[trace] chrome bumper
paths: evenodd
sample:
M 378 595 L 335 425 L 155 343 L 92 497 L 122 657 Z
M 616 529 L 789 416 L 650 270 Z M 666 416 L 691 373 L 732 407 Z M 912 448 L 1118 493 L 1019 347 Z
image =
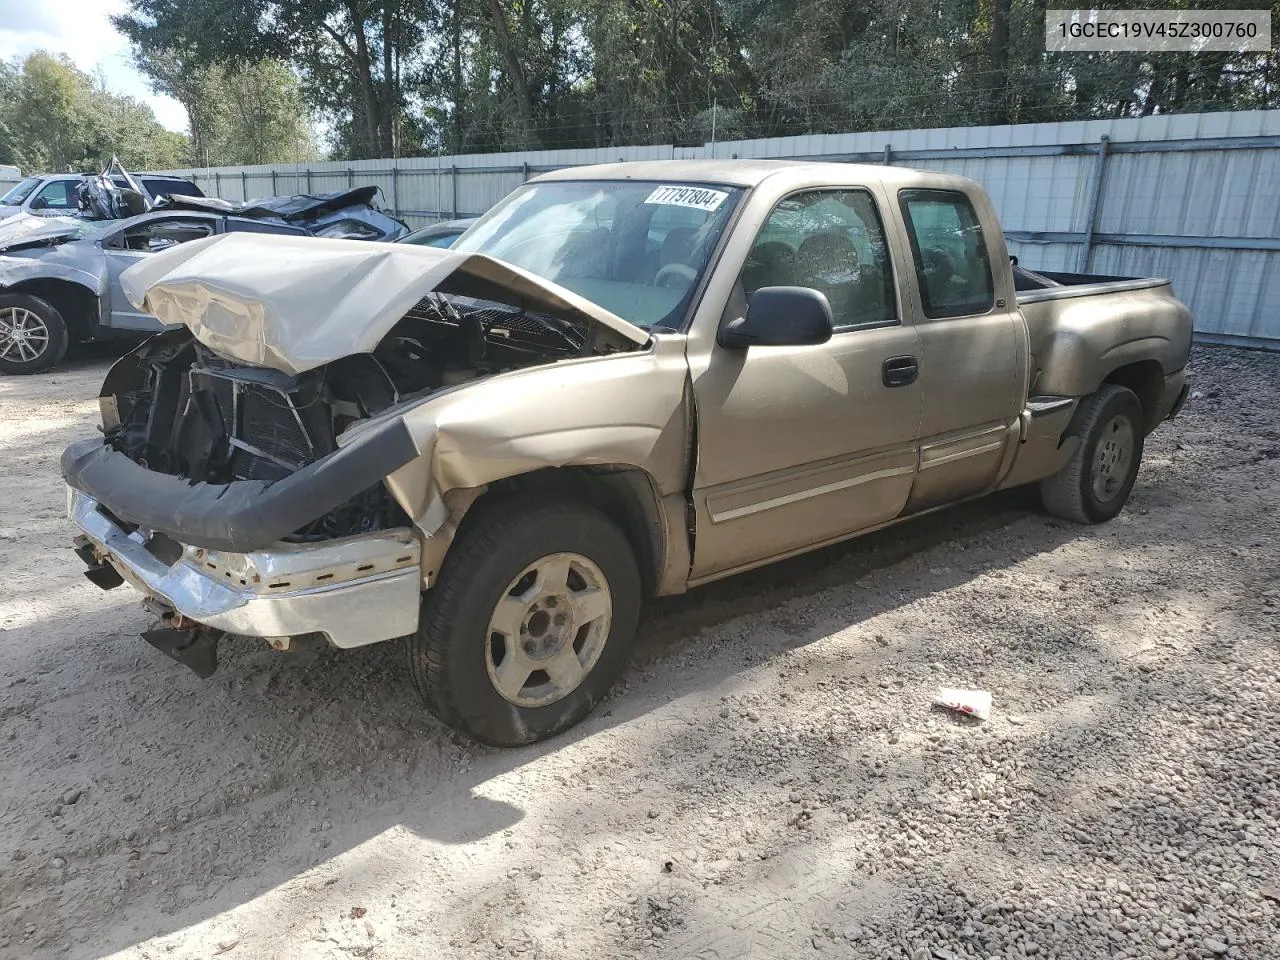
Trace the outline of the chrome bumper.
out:
M 420 545 L 407 529 L 385 531 L 314 544 L 277 544 L 271 549 L 238 554 L 183 545 L 175 563 L 160 558 L 163 548 L 141 530 L 128 531 L 100 508 L 97 500 L 68 486 L 68 517 L 86 536 L 95 553 L 148 598 L 155 598 L 192 620 L 229 633 L 255 637 L 288 637 L 320 632 L 337 647 L 353 647 L 412 634 L 417 628 L 421 592 Z

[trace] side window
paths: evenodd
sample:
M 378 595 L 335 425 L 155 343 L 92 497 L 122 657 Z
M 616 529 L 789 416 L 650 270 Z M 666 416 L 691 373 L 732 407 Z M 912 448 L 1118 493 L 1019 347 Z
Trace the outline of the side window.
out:
M 916 269 L 925 315 L 933 319 L 976 315 L 988 312 L 994 304 L 993 279 L 986 246 L 977 215 L 965 194 L 950 191 L 904 190 L 899 195 Z
M 60 180 L 49 183 L 37 193 L 36 198 L 43 201 L 42 209 L 73 209 L 77 207 L 75 185 L 75 181 L 65 180 Z
M 227 218 L 225 228 L 226 233 L 244 232 L 298 236 L 310 235 L 305 230 L 285 224 L 274 223 L 267 221 L 257 221 L 245 219 Z
M 740 277 L 747 299 L 758 289 L 768 286 L 799 286 L 820 290 L 829 300 L 837 330 L 861 325 L 893 323 L 897 318 L 892 270 L 882 222 L 872 196 L 863 189 L 805 191 L 781 200 L 763 225 L 747 257 Z
M 176 195 L 202 197 L 202 193 L 194 183 L 175 178 L 171 180 L 151 179 L 144 179 L 140 182 L 152 196 L 156 198 L 166 195 L 172 196 Z
M 182 243 L 212 235 L 213 227 L 211 220 L 181 218 L 167 218 L 148 221 L 129 228 L 112 237 L 107 245 L 112 248 L 154 253 Z

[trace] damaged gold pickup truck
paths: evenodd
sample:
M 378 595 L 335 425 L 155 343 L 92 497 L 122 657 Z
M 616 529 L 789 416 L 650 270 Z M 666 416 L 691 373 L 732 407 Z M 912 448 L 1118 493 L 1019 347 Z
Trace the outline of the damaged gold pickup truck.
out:
M 1119 513 L 1135 481 L 1146 435 L 1182 405 L 1192 323 L 1166 281 L 1030 272 L 1012 265 L 991 203 L 978 185 L 961 178 L 889 167 L 787 162 L 677 161 L 596 166 L 548 174 L 519 187 L 447 249 L 241 233 L 207 238 L 152 256 L 120 277 L 133 304 L 172 326 L 114 364 L 100 393 L 104 435 L 69 445 L 62 459 L 79 552 L 98 586 L 133 585 L 161 618 L 149 641 L 207 676 L 223 633 L 263 638 L 280 651 L 318 642 L 346 648 L 399 638 L 407 645 L 409 670 L 430 711 L 483 743 L 513 745 L 551 736 L 586 716 L 624 667 L 644 597 L 673 593 L 1003 488 L 1038 482 L 1049 513 L 1089 524 Z

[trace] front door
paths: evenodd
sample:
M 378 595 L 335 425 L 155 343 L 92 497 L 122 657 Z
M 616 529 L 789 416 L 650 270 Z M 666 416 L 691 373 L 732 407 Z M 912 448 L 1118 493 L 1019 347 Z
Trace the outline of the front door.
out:
M 158 331 L 164 328 L 158 319 L 135 309 L 125 296 L 121 287 L 119 277 L 122 272 L 146 256 L 146 252 L 123 249 L 104 249 L 109 282 L 110 321 L 107 325 L 114 329 Z
M 46 183 L 31 199 L 27 206 L 28 212 L 41 216 L 80 216 L 77 201 L 77 188 L 78 180 L 53 180 Z
M 692 366 L 698 425 L 694 499 L 697 516 L 693 580 L 778 557 L 891 520 L 904 509 L 915 476 L 923 394 L 918 376 L 919 337 L 903 319 L 879 206 L 868 189 L 803 190 L 782 200 L 765 221 L 746 260 L 733 301 L 742 308 L 756 288 L 797 285 L 821 290 L 831 303 L 836 330 L 828 344 L 797 347 L 713 348 L 704 368 Z
M 178 244 L 213 235 L 215 227 L 215 218 L 184 215 L 150 219 L 128 226 L 101 240 L 108 273 L 110 296 L 110 327 L 115 329 L 158 332 L 164 328 L 158 318 L 138 310 L 125 296 L 119 279 L 122 272 L 145 257 Z

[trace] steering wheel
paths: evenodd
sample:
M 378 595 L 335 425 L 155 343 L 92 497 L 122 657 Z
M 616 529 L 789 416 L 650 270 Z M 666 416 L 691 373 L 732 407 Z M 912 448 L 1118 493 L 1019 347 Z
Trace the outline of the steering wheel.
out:
M 687 282 L 685 287 L 697 280 L 697 271 L 683 263 L 670 263 L 658 269 L 653 282 L 655 286 L 674 286 L 670 284 L 664 284 L 664 278 L 675 276 L 684 278 Z

